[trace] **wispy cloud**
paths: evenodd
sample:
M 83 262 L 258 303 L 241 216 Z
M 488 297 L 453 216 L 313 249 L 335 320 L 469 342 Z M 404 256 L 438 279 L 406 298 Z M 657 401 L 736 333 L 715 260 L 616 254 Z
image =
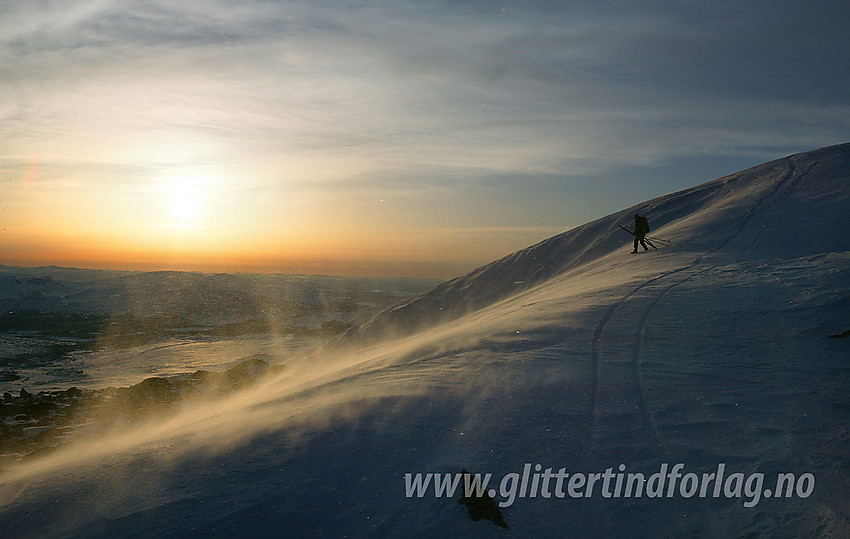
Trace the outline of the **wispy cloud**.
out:
M 304 192 L 332 201 L 348 195 L 364 208 L 377 192 L 410 194 L 407 215 L 428 214 L 413 198 L 450 193 L 452 212 L 439 212 L 450 227 L 488 214 L 489 204 L 524 209 L 511 213 L 517 227 L 574 224 L 619 207 L 602 203 L 619 180 L 623 196 L 636 195 L 627 177 L 664 175 L 641 188 L 648 193 L 712 178 L 695 176 L 687 170 L 714 157 L 718 173 L 788 153 L 843 141 L 850 130 L 848 103 L 850 49 L 845 34 L 850 7 L 838 0 L 805 5 L 794 2 L 590 2 L 456 2 L 155 0 L 147 2 L 93 0 L 71 3 L 43 0 L 31 2 L 0 1 L 0 134 L 5 168 L 37 158 L 79 181 L 153 181 L 166 170 L 201 166 L 234 173 L 244 185 Z

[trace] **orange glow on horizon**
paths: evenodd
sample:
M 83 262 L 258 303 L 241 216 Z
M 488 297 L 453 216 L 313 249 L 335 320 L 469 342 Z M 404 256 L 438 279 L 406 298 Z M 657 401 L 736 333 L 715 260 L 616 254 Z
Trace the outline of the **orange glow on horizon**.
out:
M 269 189 L 262 181 L 235 174 L 239 167 L 190 166 L 188 156 L 174 154 L 175 163 L 154 167 L 140 176 L 117 179 L 110 176 L 91 179 L 80 173 L 57 172 L 55 167 L 39 167 L 38 159 L 31 159 L 16 170 L 17 180 L 7 187 L 7 206 L 0 229 L 0 264 L 24 266 L 61 266 L 152 271 L 161 269 L 218 272 L 290 273 L 448 278 L 457 276 L 560 231 L 547 229 L 419 228 L 416 220 L 380 202 L 328 189 L 306 190 L 296 182 L 277 184 Z
M 208 239 L 202 242 L 182 241 L 176 236 L 168 245 L 156 245 L 155 241 L 129 242 L 118 239 L 42 233 L 22 236 L 14 241 L 6 238 L 3 258 L 0 264 L 18 266 L 45 266 L 49 265 L 104 269 L 143 271 L 169 270 L 221 272 L 291 273 L 366 276 L 448 278 L 460 275 L 479 265 L 478 261 L 459 262 L 441 257 L 437 252 L 405 252 L 390 247 L 362 249 L 326 242 L 310 242 L 308 237 L 299 245 L 284 250 L 278 245 L 254 243 L 218 249 Z

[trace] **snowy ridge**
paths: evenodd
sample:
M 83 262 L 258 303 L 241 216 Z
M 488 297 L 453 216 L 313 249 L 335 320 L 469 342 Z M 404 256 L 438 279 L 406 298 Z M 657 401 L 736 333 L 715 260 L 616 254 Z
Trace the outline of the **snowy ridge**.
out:
M 234 398 L 191 409 L 136 431 L 80 443 L 76 448 L 0 472 L 0 527 L 31 537 L 200 536 L 546 537 L 847 536 L 850 531 L 850 386 L 849 339 L 829 337 L 850 331 L 850 211 L 850 145 L 845 144 L 777 160 L 623 210 L 501 259 L 383 313 L 322 355 L 289 360 L 281 376 Z M 725 467 L 727 477 L 764 475 L 764 490 L 748 494 L 727 479 L 719 497 L 684 496 L 674 487 L 672 496 L 604 497 L 600 488 L 579 497 L 544 496 L 539 481 L 500 510 L 507 529 L 487 520 L 473 520 L 456 496 L 406 496 L 404 479 L 406 473 L 492 473 L 496 500 L 506 502 L 499 483 L 510 474 L 539 468 L 589 474 L 622 469 L 647 475 L 678 463 L 697 478 Z M 672 247 L 631 256 L 629 237 L 616 228 L 636 211 L 649 215 L 653 233 L 670 240 Z M 774 496 L 777 473 L 813 477 L 813 491 L 781 497 Z
M 850 219 L 846 215 L 819 211 L 821 205 L 837 203 L 827 198 L 829 192 L 845 198 L 850 161 L 850 144 L 843 144 L 772 161 L 692 188 L 657 198 L 596 220 L 516 252 L 443 284 L 394 308 L 380 313 L 372 320 L 351 330 L 345 337 L 379 338 L 403 335 L 456 318 L 544 283 L 553 278 L 614 253 L 624 254 L 632 239 L 619 229 L 619 224 L 629 224 L 635 212 L 651 216 L 652 235 L 662 236 L 672 241 L 671 248 L 664 248 L 664 257 L 674 253 L 716 251 L 742 231 L 758 211 L 790 212 L 789 206 L 796 205 L 806 211 L 794 213 L 792 227 L 772 218 L 757 233 L 759 241 L 771 241 L 769 250 L 753 245 L 746 255 L 777 252 L 776 239 L 785 243 L 781 251 L 785 257 L 799 256 L 832 250 L 835 242 L 823 242 L 830 235 L 843 244 L 838 250 L 850 250 L 850 240 L 844 231 L 850 230 Z M 791 192 L 800 200 L 783 200 Z M 764 237 L 760 237 L 769 225 L 773 229 Z

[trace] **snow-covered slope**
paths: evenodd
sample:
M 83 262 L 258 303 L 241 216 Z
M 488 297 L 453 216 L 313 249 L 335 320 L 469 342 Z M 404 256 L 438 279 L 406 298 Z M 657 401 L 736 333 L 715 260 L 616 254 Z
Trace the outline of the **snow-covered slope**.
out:
M 672 253 L 718 251 L 726 247 L 739 258 L 743 255 L 791 258 L 823 252 L 850 250 L 850 212 L 831 212 L 847 195 L 847 170 L 850 165 L 850 145 L 845 144 L 774 161 L 686 190 L 657 198 L 583 225 L 486 265 L 468 274 L 445 283 L 428 292 L 376 317 L 373 321 L 350 333 L 363 335 L 382 336 L 388 332 L 405 334 L 437 322 L 449 320 L 525 290 L 622 249 L 632 239 L 617 225 L 631 225 L 634 213 L 648 214 L 651 218 L 652 234 L 672 240 Z M 727 245 L 734 237 L 739 241 L 733 245 Z M 751 222 L 758 213 L 758 222 Z
M 378 316 L 319 357 L 289 358 L 284 375 L 251 392 L 102 440 L 78 443 L 69 450 L 0 473 L 0 527 L 25 536 L 247 535 L 320 536 L 560 537 L 567 536 L 846 536 L 850 531 L 850 339 L 830 338 L 850 329 L 850 145 L 840 145 L 782 159 L 641 204 L 567 232 L 481 268 Z M 507 530 L 487 520 L 472 521 L 458 497 L 406 496 L 405 473 L 458 473 L 461 469 L 490 474 Z M 600 485 L 604 472 L 644 473 L 648 490 L 654 473 L 679 464 L 697 481 L 725 466 L 723 488 L 706 485 L 706 496 L 686 495 L 690 480 L 680 479 L 668 496 L 614 496 Z M 670 241 L 670 247 L 631 256 L 630 237 L 618 229 L 636 211 L 648 215 L 655 235 Z M 573 475 L 599 473 L 599 485 L 577 498 L 556 496 L 554 484 L 542 487 L 547 467 Z M 768 496 L 781 472 L 800 479 L 790 497 Z M 507 505 L 512 473 L 529 479 Z M 761 473 L 764 489 L 754 489 Z

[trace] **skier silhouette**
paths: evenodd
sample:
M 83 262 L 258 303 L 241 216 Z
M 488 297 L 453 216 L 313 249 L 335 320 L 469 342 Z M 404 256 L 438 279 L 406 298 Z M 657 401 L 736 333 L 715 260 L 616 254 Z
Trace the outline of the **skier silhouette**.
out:
M 635 214 L 634 219 L 635 219 L 634 234 L 634 248 L 632 253 L 638 253 L 638 244 L 643 245 L 644 250 L 648 250 L 648 248 L 644 241 L 645 236 L 650 230 L 647 218 L 638 214 Z

